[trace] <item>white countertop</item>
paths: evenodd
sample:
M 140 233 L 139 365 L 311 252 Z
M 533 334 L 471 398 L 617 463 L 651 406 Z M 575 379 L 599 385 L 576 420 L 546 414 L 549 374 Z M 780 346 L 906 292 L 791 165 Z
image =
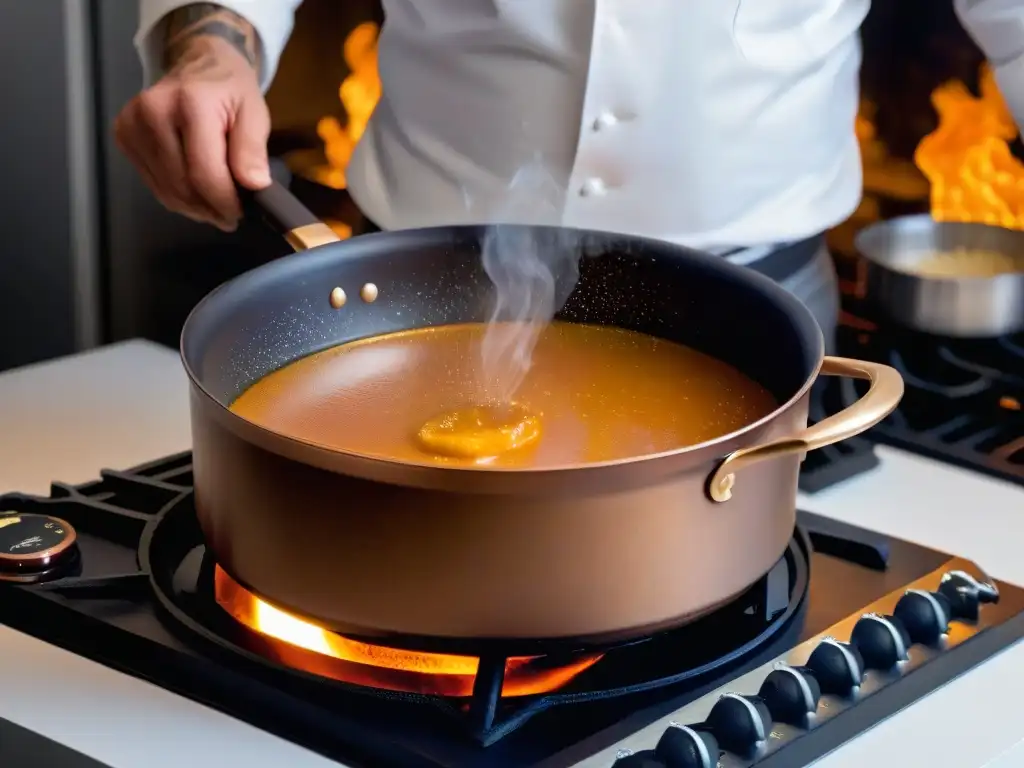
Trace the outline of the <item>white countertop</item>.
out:
M 14 490 L 46 494 L 53 479 L 74 483 L 95 479 L 100 468 L 126 468 L 189 448 L 187 383 L 175 351 L 140 341 L 133 341 L 0 375 L 0 493 Z M 226 764 L 258 768 L 337 768 L 337 764 L 189 700 L 0 626 L 0 715 L 117 768 L 221 768 Z M 1024 585 L 1024 491 L 1015 486 L 890 449 L 880 448 L 881 468 L 800 502 L 802 508 L 971 558 L 994 576 Z M 1024 764 L 1024 719 L 1020 717 L 1019 693 L 1024 690 L 1024 646 L 1015 646 L 817 762 L 818 768 L 907 766 L 937 768 L 1021 768 Z

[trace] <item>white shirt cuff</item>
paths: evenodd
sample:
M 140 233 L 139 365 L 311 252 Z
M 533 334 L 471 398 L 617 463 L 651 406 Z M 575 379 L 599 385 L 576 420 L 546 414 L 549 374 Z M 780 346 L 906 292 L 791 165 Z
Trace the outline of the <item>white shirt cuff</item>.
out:
M 1019 129 L 1024 135 L 1024 55 L 993 68 L 995 78 L 1002 96 Z
M 218 5 L 243 17 L 253 25 L 259 38 L 261 68 L 259 74 L 261 87 L 265 91 L 270 85 L 276 72 L 280 56 L 292 31 L 295 11 L 302 0 L 219 0 Z M 145 87 L 149 86 L 161 77 L 163 48 L 162 21 L 167 14 L 178 8 L 191 4 L 192 0 L 140 0 L 140 25 L 134 41 L 142 62 Z
M 955 9 L 964 26 L 992 64 L 996 80 L 1002 95 L 1019 128 L 1024 129 L 1024 3 L 1020 0 L 954 0 Z

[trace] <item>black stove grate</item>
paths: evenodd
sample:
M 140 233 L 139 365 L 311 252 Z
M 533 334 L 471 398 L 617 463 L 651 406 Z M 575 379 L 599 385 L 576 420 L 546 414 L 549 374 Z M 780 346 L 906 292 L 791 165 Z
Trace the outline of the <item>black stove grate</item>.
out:
M 870 447 L 871 442 L 888 445 L 1024 486 L 1024 333 L 992 339 L 949 339 L 911 331 L 885 323 L 879 310 L 856 296 L 856 262 L 847 258 L 838 260 L 843 289 L 843 317 L 837 336 L 838 354 L 892 365 L 903 375 L 906 389 L 902 402 L 890 417 L 862 437 L 809 454 L 801 473 L 800 490 L 813 493 L 877 465 Z M 830 378 L 812 400 L 811 421 L 846 408 L 867 389 L 863 382 Z
M 839 348 L 844 355 L 886 363 L 900 371 L 907 388 L 902 402 L 892 415 L 868 433 L 873 440 L 1024 486 L 1024 334 L 988 339 L 947 339 L 909 331 L 877 321 L 878 313 L 867 303 L 848 296 L 845 305 L 847 313 L 839 334 Z M 837 379 L 825 391 L 825 409 L 831 412 L 846 406 L 864 392 L 864 383 Z

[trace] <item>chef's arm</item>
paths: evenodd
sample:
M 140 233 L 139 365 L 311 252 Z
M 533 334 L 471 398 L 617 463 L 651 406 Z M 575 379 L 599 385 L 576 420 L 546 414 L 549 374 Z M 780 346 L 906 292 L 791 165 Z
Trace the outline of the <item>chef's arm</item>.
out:
M 991 64 L 1002 95 L 1018 126 L 1024 130 L 1024 0 L 954 0 L 955 9 L 963 25 L 984 53 Z
M 294 12 L 303 0 L 221 0 L 217 3 L 197 3 L 180 0 L 140 0 L 140 25 L 135 40 L 142 61 L 146 87 L 159 79 L 173 61 L 176 48 L 184 46 L 188 39 L 198 34 L 214 35 L 223 38 L 237 48 L 258 69 L 262 88 L 266 91 L 274 76 L 281 53 L 292 31 Z

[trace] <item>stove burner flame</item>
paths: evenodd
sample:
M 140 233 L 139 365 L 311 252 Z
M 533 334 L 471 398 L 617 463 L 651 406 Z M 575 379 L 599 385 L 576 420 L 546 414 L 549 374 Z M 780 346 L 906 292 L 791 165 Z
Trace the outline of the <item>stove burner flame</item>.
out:
M 272 641 L 272 648 L 282 663 L 315 674 L 349 683 L 397 691 L 453 697 L 471 697 L 479 662 L 477 657 L 410 651 L 356 641 L 328 631 L 266 603 L 245 589 L 218 566 L 213 576 L 216 602 L 237 621 Z M 556 690 L 599 661 L 603 654 L 576 654 L 558 664 L 546 656 L 510 657 L 506 662 L 502 697 L 538 695 Z

